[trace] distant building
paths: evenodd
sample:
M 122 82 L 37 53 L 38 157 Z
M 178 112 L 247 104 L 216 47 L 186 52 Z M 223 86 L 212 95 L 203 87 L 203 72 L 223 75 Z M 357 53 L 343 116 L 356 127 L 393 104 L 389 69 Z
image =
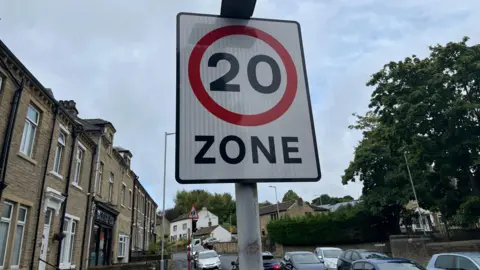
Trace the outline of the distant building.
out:
M 184 214 L 171 221 L 170 226 L 170 241 L 179 241 L 187 238 L 188 230 L 193 233 L 192 230 L 192 221 L 189 217 L 189 214 Z M 197 229 L 215 226 L 219 225 L 218 216 L 208 211 L 206 207 L 203 207 L 201 211 L 198 211 L 198 216 L 199 218 L 196 223 L 196 227 Z
M 156 219 L 156 226 L 157 242 L 161 240 L 162 230 L 162 214 L 157 214 Z M 168 239 L 170 239 L 170 222 L 165 216 L 165 221 L 164 219 L 165 225 L 165 236 L 168 236 L 167 240 Z
M 218 225 L 214 226 L 202 228 L 196 231 L 193 235 L 194 238 L 198 238 L 205 239 L 212 237 L 217 239 L 220 242 L 231 242 L 232 240 L 232 233 L 230 232 L 228 227 L 220 226 L 221 225 Z

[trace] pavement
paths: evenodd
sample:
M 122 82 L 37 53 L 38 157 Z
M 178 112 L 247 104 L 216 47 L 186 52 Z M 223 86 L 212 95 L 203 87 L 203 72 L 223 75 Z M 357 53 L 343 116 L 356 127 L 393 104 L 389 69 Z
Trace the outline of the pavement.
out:
M 187 254 L 185 253 L 174 253 L 172 259 L 172 267 L 169 267 L 169 270 L 188 270 Z M 237 259 L 237 255 L 231 254 L 218 254 L 221 255 L 220 260 L 222 264 L 222 270 L 231 270 L 232 266 L 231 267 L 231 262 L 236 260 Z M 197 270 L 193 268 L 193 263 L 190 270 Z

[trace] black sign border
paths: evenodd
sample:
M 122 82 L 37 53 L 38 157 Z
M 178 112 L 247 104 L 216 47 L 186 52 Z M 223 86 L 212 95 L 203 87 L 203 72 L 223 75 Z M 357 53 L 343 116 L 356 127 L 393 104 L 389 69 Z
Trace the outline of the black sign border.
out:
M 175 178 L 178 183 L 183 184 L 204 184 L 227 183 L 257 183 L 288 182 L 318 182 L 321 178 L 321 171 L 314 123 L 309 88 L 304 50 L 300 24 L 296 21 L 259 18 L 251 18 L 248 20 L 264 21 L 288 23 L 293 23 L 297 25 L 298 29 L 302 61 L 303 66 L 305 83 L 307 94 L 307 101 L 309 109 L 309 113 L 313 139 L 317 171 L 318 176 L 315 178 L 260 178 L 238 179 L 180 179 L 180 164 L 179 160 L 180 149 L 179 145 L 180 139 L 180 86 L 180 18 L 182 15 L 210 17 L 217 18 L 226 18 L 218 15 L 185 12 L 181 12 L 177 14 L 176 31 L 176 127 L 175 136 L 176 140 L 175 145 Z M 232 20 L 245 21 L 232 18 L 229 18 Z

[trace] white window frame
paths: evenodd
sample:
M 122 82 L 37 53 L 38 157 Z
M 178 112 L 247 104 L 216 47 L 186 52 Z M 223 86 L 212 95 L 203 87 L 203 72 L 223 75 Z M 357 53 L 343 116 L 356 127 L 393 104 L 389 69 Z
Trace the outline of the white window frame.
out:
M 128 246 L 129 240 L 129 236 L 125 234 L 120 234 L 119 237 L 117 248 L 117 258 L 123 258 L 127 257 L 128 253 L 127 252 L 129 248 Z M 123 253 L 124 254 L 120 253 L 120 247 L 123 243 Z
M 64 131 L 60 131 L 60 133 L 57 139 L 57 145 L 54 158 L 53 171 L 54 172 L 61 176 L 61 170 L 63 154 L 65 148 L 67 136 Z M 63 135 L 63 142 L 60 140 Z
M 132 197 L 133 193 L 132 189 L 129 189 L 129 193 L 128 197 L 129 195 L 128 205 L 128 209 L 131 209 L 132 203 Z
M 113 202 L 113 197 L 114 197 L 113 193 L 114 189 L 114 176 L 113 172 L 110 173 L 109 182 L 108 201 L 111 202 Z
M 182 229 L 185 230 L 186 230 L 188 226 L 187 223 L 183 223 L 182 225 Z
M 124 207 L 125 207 L 126 193 L 126 184 L 122 182 L 121 193 L 120 199 L 121 203 L 121 206 Z
M 102 192 L 103 180 L 104 164 L 103 162 L 100 162 L 99 166 L 98 181 L 99 181 L 97 191 L 101 198 L 102 196 Z
M 28 208 L 23 206 L 20 206 L 17 213 L 17 223 L 15 224 L 16 228 L 15 230 L 15 234 L 18 233 L 18 225 L 22 226 L 21 233 L 21 238 L 19 246 L 19 251 L 18 260 L 17 264 L 12 264 L 11 264 L 11 268 L 19 268 L 20 262 L 21 262 L 22 250 L 25 233 L 25 229 L 28 213 Z M 24 221 L 19 220 L 19 217 L 20 209 L 24 209 L 25 211 Z M 15 246 L 14 239 L 13 241 L 13 248 L 11 252 L 12 253 L 11 258 L 12 262 L 11 263 L 13 263 L 14 258 L 13 257 Z
M 75 167 L 73 183 L 71 184 L 79 186 L 80 184 L 81 171 L 83 166 L 83 161 L 85 156 L 86 150 L 79 142 L 79 144 L 77 148 L 77 152 L 75 160 Z
M 11 207 L 10 216 L 9 218 L 5 218 L 1 216 L 3 211 L 3 208 L 1 209 L 2 211 L 0 211 L 0 222 L 3 223 L 7 223 L 8 227 L 7 228 L 7 236 L 5 240 L 5 248 L 3 256 L 4 257 L 3 260 L 2 264 L 0 265 L 0 269 L 4 269 L 4 265 L 5 263 L 8 245 L 8 241 L 10 236 L 10 230 L 11 228 L 13 211 L 15 210 L 15 206 L 14 204 L 7 201 L 4 201 L 3 203 L 4 205 L 8 205 Z
M 72 215 L 66 214 L 65 217 L 65 221 L 69 220 L 66 230 L 61 230 L 65 235 L 61 242 L 60 267 L 62 269 L 68 269 L 77 267 L 72 262 L 74 258 L 73 252 L 75 248 L 75 242 L 76 234 L 78 226 L 80 219 Z M 75 223 L 75 230 L 72 232 L 73 223 Z M 73 246 L 70 244 L 73 238 Z
M 36 132 L 38 128 L 40 120 L 40 112 L 33 104 L 29 104 L 27 110 L 22 137 L 21 139 L 20 152 L 24 154 L 29 157 L 32 157 L 33 153 L 33 150 L 35 146 Z M 28 113 L 30 109 L 34 111 L 37 115 L 37 119 L 36 120 L 32 119 L 29 119 L 28 114 Z M 31 141 L 27 142 L 27 133 L 28 131 L 33 133 L 31 140 Z M 30 127 L 29 131 L 25 130 L 28 128 Z

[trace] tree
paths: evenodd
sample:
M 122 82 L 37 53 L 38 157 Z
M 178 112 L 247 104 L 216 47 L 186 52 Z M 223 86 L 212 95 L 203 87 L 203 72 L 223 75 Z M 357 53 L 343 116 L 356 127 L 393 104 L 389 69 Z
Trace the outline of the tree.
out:
M 267 200 L 261 203 L 259 203 L 259 207 L 263 207 L 268 206 L 273 204 Z
M 296 193 L 292 190 L 288 190 L 284 195 L 282 201 L 283 202 L 291 201 L 293 200 L 297 200 L 299 197 L 297 193 Z
M 348 195 L 343 197 L 331 197 L 327 194 L 323 194 L 319 197 L 315 198 L 312 200 L 312 204 L 317 205 L 322 205 L 320 204 L 326 205 L 331 204 L 335 204 L 343 202 L 349 202 L 354 201 L 354 198 Z
M 420 59 L 414 55 L 398 62 L 390 62 L 372 76 L 367 85 L 375 87 L 369 106 L 371 110 L 364 116 L 358 116 L 357 125 L 352 127 L 363 131 L 364 138 L 356 148 L 354 159 L 346 170 L 343 179 L 344 184 L 357 179 L 364 182 L 363 196 L 367 204 L 376 206 L 383 211 L 385 206 L 395 204 L 404 205 L 406 199 L 412 199 L 404 157 L 406 155 L 414 179 L 416 191 L 422 207 L 432 210 L 440 210 L 444 219 L 451 220 L 462 213 L 473 212 L 460 207 L 468 196 L 480 196 L 480 45 L 467 46 L 468 37 L 459 42 L 451 42 L 443 46 L 430 47 L 431 53 L 426 59 Z M 474 199 L 466 205 L 476 205 Z

